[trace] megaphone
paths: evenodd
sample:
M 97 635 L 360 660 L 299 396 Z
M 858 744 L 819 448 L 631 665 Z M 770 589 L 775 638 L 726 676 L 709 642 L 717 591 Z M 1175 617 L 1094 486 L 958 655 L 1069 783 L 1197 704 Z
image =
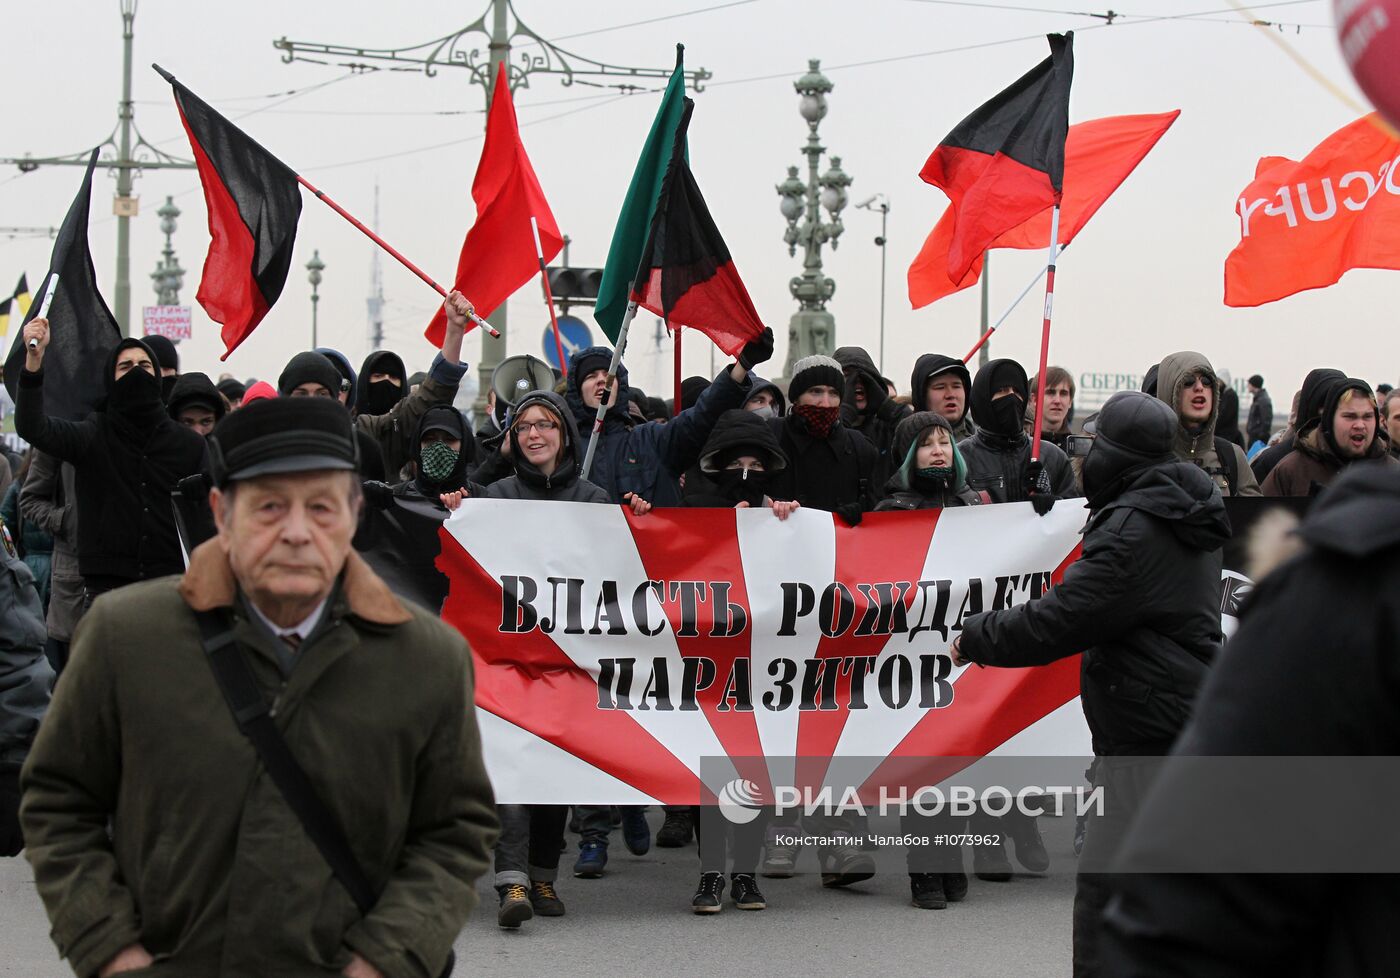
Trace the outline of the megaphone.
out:
M 505 358 L 494 370 L 491 379 L 491 388 L 497 397 L 493 414 L 499 427 L 504 427 L 506 415 L 527 393 L 536 390 L 552 390 L 555 383 L 555 373 L 545 362 L 531 355 L 523 354 Z

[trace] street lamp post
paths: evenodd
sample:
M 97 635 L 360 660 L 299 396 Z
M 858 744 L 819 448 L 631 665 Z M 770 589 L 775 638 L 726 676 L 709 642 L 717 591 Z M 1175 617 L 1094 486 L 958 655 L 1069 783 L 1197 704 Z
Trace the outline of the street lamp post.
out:
M 177 227 L 176 219 L 183 213 L 174 205 L 172 196 L 167 196 L 165 203 L 158 209 L 157 214 L 161 218 L 160 227 L 166 238 L 161 260 L 151 275 L 156 293 L 158 305 L 167 306 L 179 305 L 179 291 L 182 287 L 184 271 L 181 267 L 173 249 L 172 236 Z
M 826 99 L 834 84 L 819 71 L 820 60 L 810 59 L 808 73 L 793 83 L 801 98 L 798 110 L 809 126 L 808 140 L 802 150 L 808 161 L 808 180 L 804 183 L 799 177 L 799 167 L 789 167 L 787 179 L 775 188 L 780 197 L 780 211 L 789 224 L 783 236 L 792 256 L 800 245 L 804 248 L 803 272 L 789 281 L 790 292 L 799 301 L 799 310 L 791 317 L 785 374 L 790 377 L 793 363 L 812 354 L 830 355 L 834 348 L 834 318 L 825 305 L 834 293 L 836 283 L 822 273 L 821 248 L 828 240 L 834 250 L 844 227 L 839 217 L 847 202 L 847 189 L 853 181 L 840 167 L 840 158 L 833 156 L 827 173 L 819 174 L 820 158 L 826 151 L 818 135 L 818 127 L 828 110 Z M 823 223 L 820 212 L 825 208 L 831 220 Z
M 317 316 L 317 310 L 319 298 L 318 287 L 323 279 L 322 273 L 326 265 L 319 258 L 319 250 L 314 250 L 312 259 L 306 265 L 308 272 L 308 280 L 312 287 L 311 299 L 312 309 L 312 340 L 311 344 L 313 349 L 319 346 L 317 333 L 318 329 Z
M 881 233 L 873 241 L 881 250 L 880 295 L 880 314 L 879 369 L 884 372 L 883 363 L 885 340 L 886 289 L 887 279 L 886 269 L 887 249 L 887 217 L 891 206 L 886 194 L 879 193 L 856 205 L 856 208 L 877 211 L 881 214 Z

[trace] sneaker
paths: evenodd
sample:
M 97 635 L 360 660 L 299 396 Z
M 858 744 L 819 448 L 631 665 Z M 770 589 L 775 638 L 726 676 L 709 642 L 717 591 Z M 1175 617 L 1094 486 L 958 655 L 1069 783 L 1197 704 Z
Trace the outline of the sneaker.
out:
M 945 909 L 948 903 L 943 884 L 943 875 L 936 873 L 910 873 L 909 875 L 913 906 L 922 909 Z
M 966 897 L 968 890 L 968 879 L 967 874 L 960 872 L 942 874 L 942 880 L 944 893 L 948 902 L 960 902 Z
M 638 856 L 645 855 L 651 848 L 651 831 L 646 819 L 644 810 L 640 808 L 628 808 L 623 811 L 622 826 L 622 834 L 627 849 L 634 855 Z
M 692 911 L 697 914 L 706 914 L 719 913 L 722 909 L 722 898 L 724 882 L 724 874 L 716 872 L 707 872 L 702 874 L 699 886 L 692 900 Z
M 664 822 L 656 836 L 656 846 L 664 848 L 680 848 L 690 843 L 693 835 L 694 825 L 690 811 L 666 812 Z
M 578 858 L 574 866 L 574 875 L 578 878 L 591 879 L 602 878 L 607 862 L 607 843 L 595 841 L 580 842 Z
M 973 864 L 974 874 L 981 880 L 995 882 L 1006 882 L 1011 880 L 1013 869 L 1002 845 L 998 844 L 973 846 Z
M 559 897 L 552 881 L 532 881 L 529 890 L 529 900 L 535 914 L 544 917 L 559 917 L 565 915 L 565 906 Z
M 858 848 L 842 850 L 834 850 L 823 855 L 820 861 L 822 869 L 822 886 L 831 888 L 846 886 L 872 878 L 875 874 L 874 859 Z
M 777 839 L 779 834 L 796 835 L 797 830 L 790 827 L 778 827 L 770 826 L 765 847 L 765 854 L 760 873 L 766 878 L 790 878 L 795 874 L 797 860 L 802 847 L 797 844 L 788 845 L 778 844 Z
M 526 886 L 519 883 L 498 887 L 500 902 L 498 913 L 498 926 L 505 928 L 516 929 L 524 922 L 531 919 L 534 913 Z
M 1030 873 L 1044 873 L 1050 868 L 1050 859 L 1036 821 L 1035 817 L 1027 817 L 1012 836 L 1016 860 Z
M 736 873 L 731 875 L 731 886 L 730 895 L 739 910 L 761 910 L 766 909 L 766 901 L 758 887 L 754 875 L 747 873 Z

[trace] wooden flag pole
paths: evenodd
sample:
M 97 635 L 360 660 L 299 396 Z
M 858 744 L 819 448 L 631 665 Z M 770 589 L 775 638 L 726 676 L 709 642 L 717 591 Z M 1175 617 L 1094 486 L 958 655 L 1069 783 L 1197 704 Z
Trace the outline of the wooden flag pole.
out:
M 1060 207 L 1058 200 L 1052 213 L 1052 223 L 1046 275 L 1046 292 L 1037 384 L 1031 461 L 1038 461 L 1040 457 L 1041 437 L 1048 356 L 1056 265 L 1059 248 L 1057 243 L 1060 217 Z
M 982 336 L 963 359 L 964 364 L 969 363 L 972 358 L 991 337 L 1046 273 L 1049 266 L 1045 266 L 1040 269 L 1032 280 L 1009 306 L 1004 311 L 996 321 Z M 1059 246 L 1057 254 L 1061 254 L 1069 245 Z
M 532 215 L 530 219 L 533 237 L 538 259 L 544 296 L 549 314 L 561 372 L 567 375 L 568 369 L 568 364 L 558 324 L 552 292 L 548 280 L 547 271 L 538 229 L 537 219 Z
M 374 232 L 301 175 L 297 175 L 296 179 L 303 186 L 364 234 L 388 254 L 445 298 L 449 292 Z M 489 332 L 494 337 L 500 338 L 499 332 L 472 310 L 468 312 L 468 317 L 473 323 Z

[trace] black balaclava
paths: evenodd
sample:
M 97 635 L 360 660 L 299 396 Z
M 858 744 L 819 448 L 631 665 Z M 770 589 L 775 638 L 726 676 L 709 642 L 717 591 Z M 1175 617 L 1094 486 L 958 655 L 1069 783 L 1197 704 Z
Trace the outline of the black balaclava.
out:
M 713 476 L 720 495 L 733 503 L 746 502 L 752 507 L 761 506 L 768 489 L 770 476 L 766 468 L 772 464 L 767 451 L 761 447 L 737 445 L 715 458 L 714 463 L 720 470 Z M 745 469 L 728 469 L 728 465 L 745 454 L 763 460 L 765 467 L 764 471 Z
M 970 408 L 973 420 L 979 429 L 1007 438 L 1014 438 L 1023 433 L 1025 407 L 1028 400 L 1028 381 L 1026 373 L 1018 362 L 1008 359 L 994 359 L 980 370 L 974 379 L 970 400 Z M 1016 393 L 994 400 L 995 391 L 1007 386 L 1015 387 Z
M 424 495 L 435 499 L 440 493 L 455 491 L 465 486 L 467 466 L 470 460 L 470 447 L 474 442 L 459 411 L 448 405 L 439 405 L 431 408 L 424 414 L 415 437 L 414 452 L 416 474 L 414 480 L 415 487 Z M 461 442 L 458 452 L 450 456 L 450 464 L 430 473 L 428 469 L 435 469 L 450 452 L 440 442 L 429 446 L 429 458 L 425 465 L 423 435 L 432 430 L 445 430 Z
M 375 416 L 389 413 L 399 401 L 407 396 L 409 386 L 403 361 L 398 355 L 389 351 L 376 351 L 366 358 L 359 372 L 354 404 L 355 412 L 360 415 Z M 371 383 L 369 378 L 375 372 L 387 373 L 398 378 L 398 386 L 386 379 Z
M 155 369 L 159 369 L 157 357 L 145 343 L 135 338 L 126 338 L 118 344 L 109 357 L 104 379 L 107 387 L 106 412 L 115 421 L 142 430 L 149 430 L 167 417 L 161 391 L 160 378 L 139 367 L 130 370 L 120 378 L 115 378 L 115 366 L 122 351 L 132 348 L 139 348 L 147 353 Z

